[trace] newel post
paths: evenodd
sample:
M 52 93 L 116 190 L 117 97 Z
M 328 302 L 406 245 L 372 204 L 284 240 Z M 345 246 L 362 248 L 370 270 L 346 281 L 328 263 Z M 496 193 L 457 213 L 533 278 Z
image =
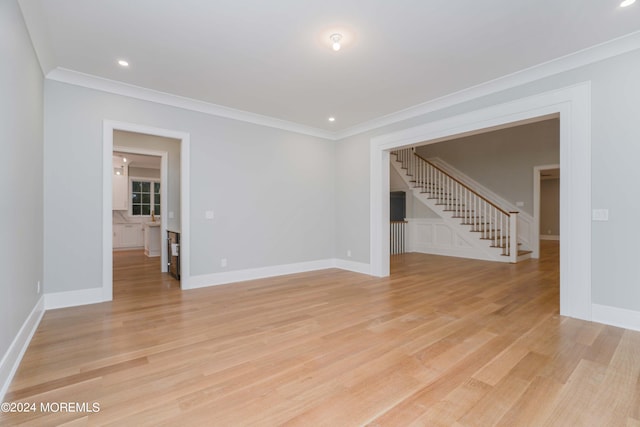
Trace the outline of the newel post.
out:
M 518 212 L 509 212 L 509 255 L 511 263 L 516 263 L 518 255 L 518 249 L 517 218 Z

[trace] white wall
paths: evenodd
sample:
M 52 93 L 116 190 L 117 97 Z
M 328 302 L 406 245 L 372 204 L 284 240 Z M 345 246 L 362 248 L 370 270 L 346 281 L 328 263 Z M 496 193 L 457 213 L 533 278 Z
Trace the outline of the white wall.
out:
M 640 230 L 637 226 L 637 213 L 640 209 L 640 198 L 620 197 L 626 191 L 635 192 L 636 183 L 640 181 L 640 169 L 636 166 L 640 155 L 640 146 L 637 142 L 640 136 L 640 80 L 637 72 L 640 68 L 640 50 L 631 52 L 527 84 L 479 98 L 402 122 L 342 140 L 338 147 L 341 165 L 357 164 L 370 157 L 369 140 L 373 137 L 450 117 L 586 81 L 591 81 L 592 115 L 592 200 L 593 208 L 609 208 L 609 222 L 593 222 L 592 227 L 592 249 L 591 266 L 593 303 L 636 311 L 640 311 L 640 265 L 638 258 L 637 243 L 640 239 Z M 349 215 L 338 222 L 338 235 L 346 236 L 337 242 L 337 253 L 341 258 L 347 246 L 356 248 L 364 253 L 360 260 L 369 263 L 369 218 L 360 212 L 369 212 L 369 167 L 348 168 L 344 167 L 339 179 L 353 183 L 347 187 L 337 186 L 340 211 Z
M 191 228 L 190 263 L 192 276 L 334 258 L 335 227 L 335 144 L 322 139 L 222 118 L 52 81 L 45 81 L 45 269 L 49 293 L 101 287 L 102 271 L 102 128 L 104 119 L 133 123 L 190 133 L 190 224 Z M 82 160 L 70 170 L 58 167 L 70 152 Z M 204 219 L 206 210 L 214 210 L 214 221 Z M 222 258 L 229 260 L 226 268 L 219 266 Z M 65 242 L 65 251 L 59 251 L 59 242 Z
M 42 75 L 20 12 L 17 3 L 11 0 L 0 1 L 0 50 L 3 58 L 0 62 L 0 139 L 3 162 L 0 171 L 0 209 L 2 213 L 2 237 L 0 241 L 0 271 L 2 275 L 0 282 L 0 361 L 7 354 L 12 343 L 38 301 L 37 282 L 43 278 L 43 98 Z M 2 395 L 2 383 L 8 373 L 3 368 L 4 363 L 0 367 L 0 402 Z M 6 358 L 3 362 L 12 362 Z

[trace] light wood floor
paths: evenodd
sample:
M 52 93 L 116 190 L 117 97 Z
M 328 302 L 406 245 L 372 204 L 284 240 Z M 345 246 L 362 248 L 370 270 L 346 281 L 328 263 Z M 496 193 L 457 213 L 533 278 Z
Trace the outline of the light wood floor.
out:
M 640 426 L 640 333 L 558 316 L 558 243 L 544 242 L 542 258 L 513 265 L 415 254 L 394 256 L 391 278 L 379 279 L 335 269 L 182 292 L 173 279 L 156 272 L 159 260 L 147 260 L 140 254 L 115 254 L 114 302 L 46 312 L 5 400 L 31 402 L 99 402 L 100 413 L 0 414 L 0 424 L 62 425 L 237 426 L 251 425 L 328 426 L 488 426 Z M 133 266 L 143 260 L 143 268 Z

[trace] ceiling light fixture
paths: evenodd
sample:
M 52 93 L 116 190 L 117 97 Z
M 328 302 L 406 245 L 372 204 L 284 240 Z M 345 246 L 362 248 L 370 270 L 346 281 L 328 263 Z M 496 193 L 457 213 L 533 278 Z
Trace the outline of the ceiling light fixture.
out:
M 123 157 L 123 162 L 126 163 L 127 162 L 127 158 L 125 157 Z
M 341 42 L 342 36 L 342 35 L 338 33 L 335 33 L 330 36 L 330 39 L 332 43 L 332 49 L 335 51 L 339 51 L 341 47 L 340 40 Z
M 625 0 L 620 3 L 620 7 L 627 7 L 635 3 L 636 0 Z
M 118 60 L 118 64 L 123 67 L 128 67 L 129 65 L 129 63 L 125 60 Z
M 335 117 L 331 116 L 333 117 L 329 117 L 328 120 L 329 122 L 333 122 L 335 121 Z

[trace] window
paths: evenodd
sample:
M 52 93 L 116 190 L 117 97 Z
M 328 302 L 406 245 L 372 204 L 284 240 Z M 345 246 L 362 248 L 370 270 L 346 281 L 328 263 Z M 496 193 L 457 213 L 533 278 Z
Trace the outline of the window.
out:
M 158 216 L 161 214 L 160 205 L 160 183 L 152 180 L 147 180 L 131 179 L 131 216 L 150 216 L 153 209 L 154 215 Z

